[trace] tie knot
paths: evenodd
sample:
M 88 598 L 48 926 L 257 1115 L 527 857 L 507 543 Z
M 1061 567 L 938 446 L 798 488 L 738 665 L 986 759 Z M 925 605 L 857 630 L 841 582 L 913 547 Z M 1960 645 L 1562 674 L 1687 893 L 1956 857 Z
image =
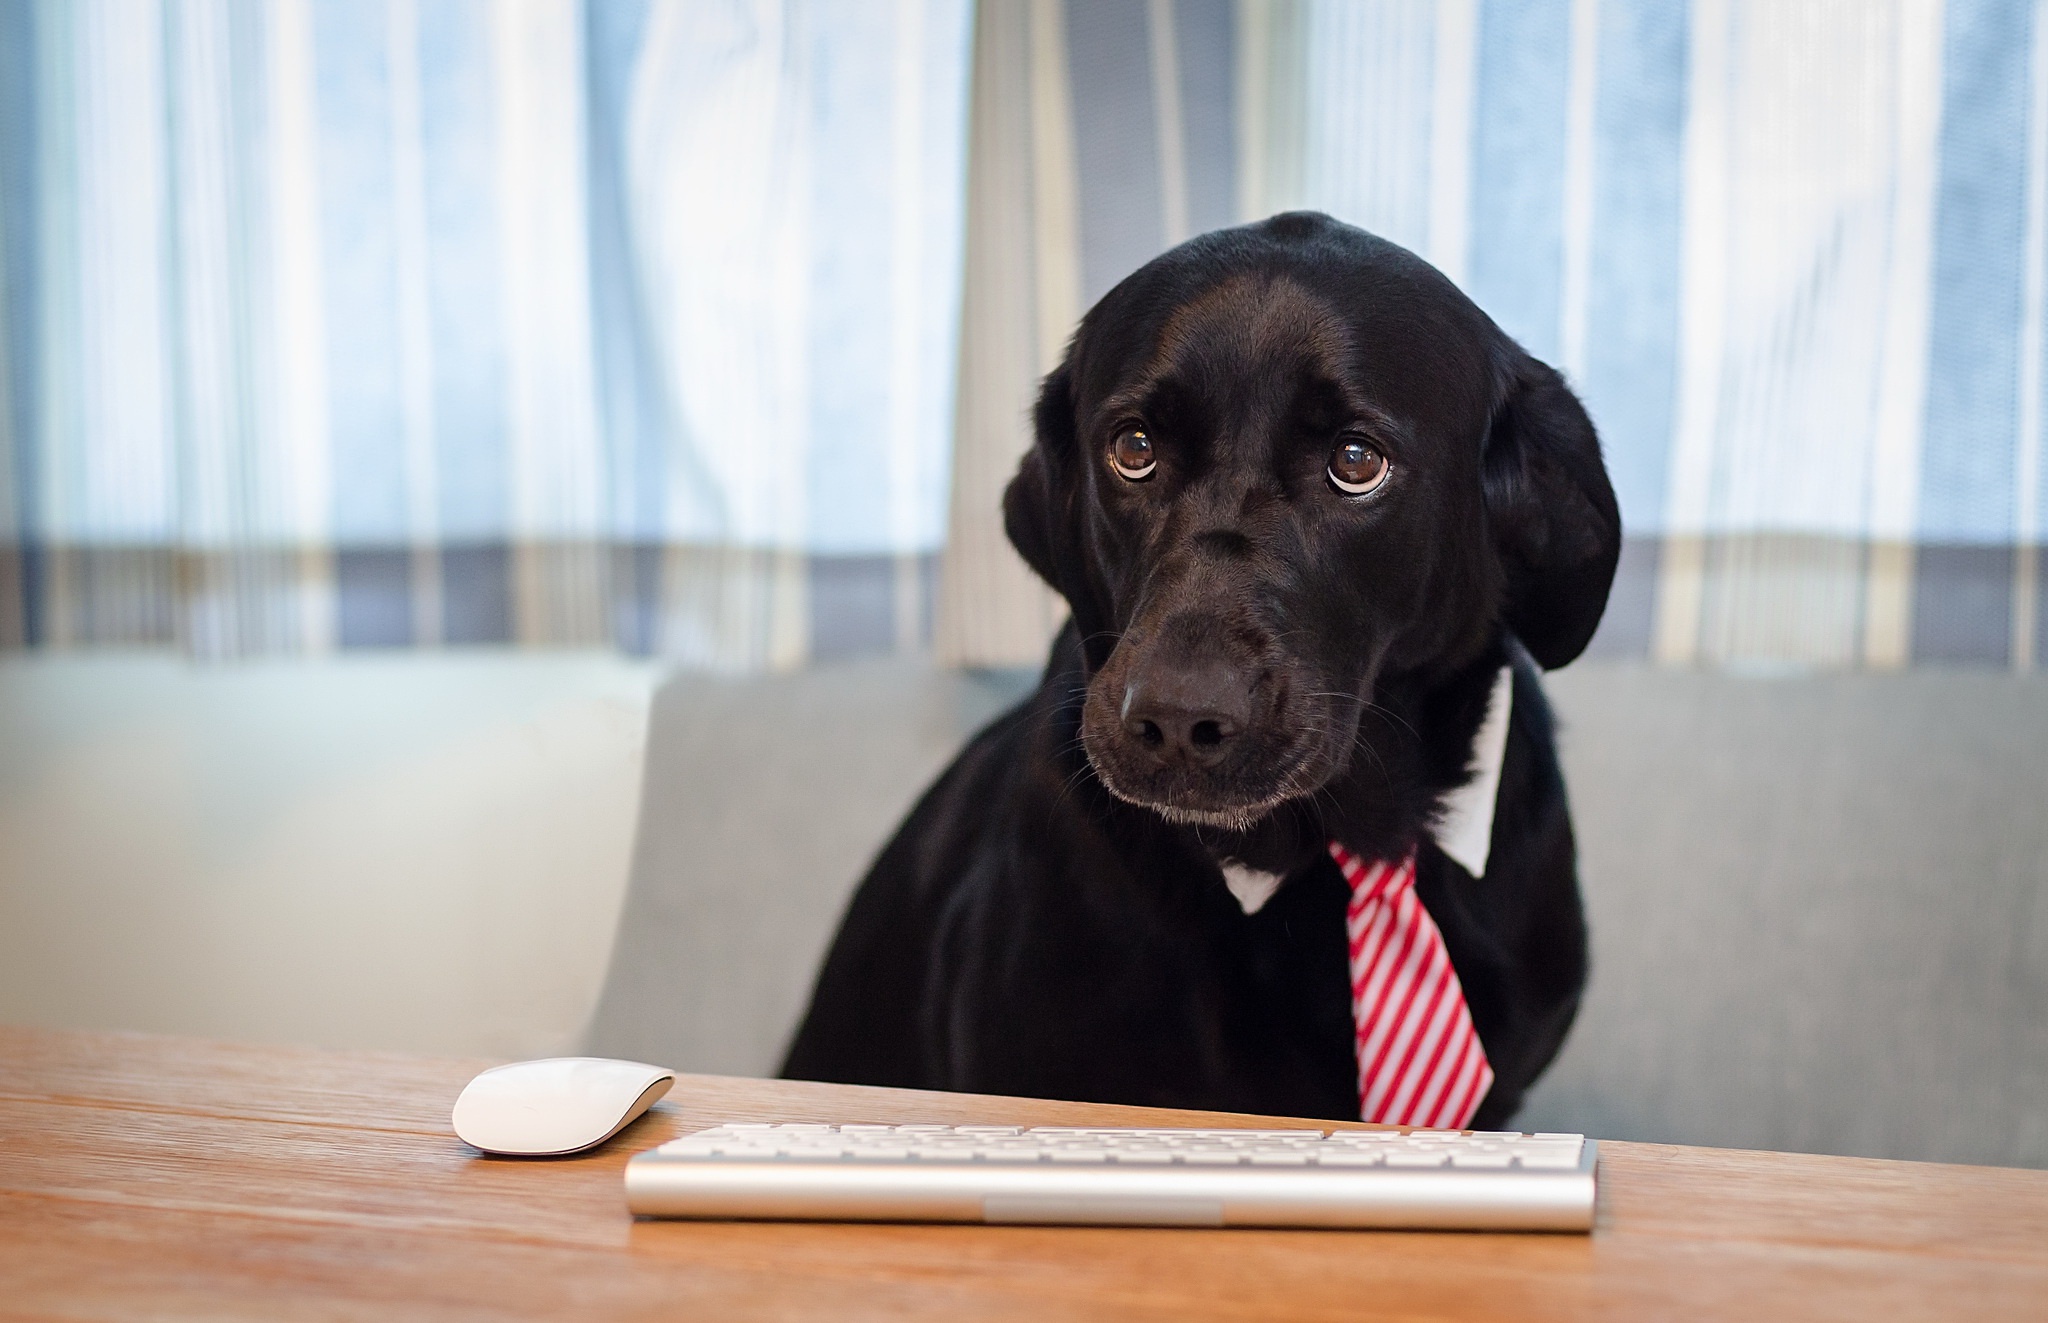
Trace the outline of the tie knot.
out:
M 1333 839 L 1328 844 L 1329 853 L 1337 864 L 1352 892 L 1354 905 L 1382 898 L 1391 898 L 1414 885 L 1416 852 L 1413 848 L 1399 860 L 1364 860 Z

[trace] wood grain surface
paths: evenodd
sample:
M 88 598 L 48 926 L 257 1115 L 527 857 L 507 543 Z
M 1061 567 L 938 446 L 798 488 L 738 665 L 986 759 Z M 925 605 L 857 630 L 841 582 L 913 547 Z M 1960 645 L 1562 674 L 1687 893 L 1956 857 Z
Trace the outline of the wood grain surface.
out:
M 2048 1172 L 1603 1143 L 1598 1227 L 1592 1236 L 635 1221 L 624 1207 L 622 1168 L 628 1156 L 686 1130 L 727 1120 L 1024 1124 L 1260 1124 L 1260 1118 L 687 1075 L 655 1110 L 596 1156 L 547 1160 L 485 1159 L 453 1137 L 447 1118 L 456 1093 L 485 1062 L 0 1028 L 0 1317 L 49 1319 L 864 1318 L 1122 1319 L 1555 1318 L 2048 1318 Z

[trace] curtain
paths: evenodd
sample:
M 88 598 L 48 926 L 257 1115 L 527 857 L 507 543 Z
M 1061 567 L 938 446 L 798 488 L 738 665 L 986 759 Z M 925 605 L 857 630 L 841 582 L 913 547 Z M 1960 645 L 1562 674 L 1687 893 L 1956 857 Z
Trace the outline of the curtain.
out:
M 1193 232 L 1291 207 L 1317 207 L 1403 243 L 1436 263 L 1531 351 L 1565 371 L 1599 425 L 1629 537 L 1596 654 L 1759 669 L 1959 662 L 2034 670 L 2048 650 L 2048 594 L 2041 570 L 2044 311 L 2048 311 L 2048 5 L 2016 0 L 984 0 L 973 100 L 966 345 L 989 344 L 1045 321 L 1033 356 L 1020 341 L 998 385 L 987 362 L 963 365 L 958 474 L 1005 469 L 1027 441 L 1015 403 L 1055 354 L 1072 314 L 1153 255 Z M 938 638 L 950 657 L 1020 663 L 1035 651 L 1045 614 L 992 537 L 992 487 L 955 506 Z
M 996 500 L 1027 439 L 1027 403 L 1084 308 L 1137 265 L 1188 235 L 1298 205 L 1326 209 L 1424 253 L 1580 391 L 1600 428 L 1630 536 L 1596 653 L 1743 668 L 1961 663 L 2036 670 L 2048 643 L 2048 590 L 2041 569 L 2044 330 L 2048 330 L 2048 21 L 2043 0 L 982 0 L 503 0 L 0 0 L 0 647 L 176 642 L 201 655 L 366 646 L 600 642 L 728 669 L 930 645 L 954 663 L 1034 665 L 1063 611 L 1004 543 Z
M 179 643 L 200 655 L 463 643 L 612 644 L 714 667 L 747 668 L 923 643 L 947 502 L 961 258 L 969 0 L 266 0 L 7 0 L 0 4 L 0 240 L 6 296 L 0 386 L 0 643 L 46 646 Z

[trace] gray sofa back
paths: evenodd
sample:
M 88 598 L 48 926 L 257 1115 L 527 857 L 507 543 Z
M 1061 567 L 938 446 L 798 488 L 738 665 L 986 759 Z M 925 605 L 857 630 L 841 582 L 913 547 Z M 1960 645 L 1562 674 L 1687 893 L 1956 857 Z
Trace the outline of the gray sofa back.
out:
M 1953 671 L 1760 679 L 1589 664 L 1552 676 L 1593 936 L 1594 977 L 1578 1025 L 1517 1124 L 1625 1138 L 1971 1162 L 2048 1165 L 2048 678 Z
M 684 674 L 664 682 L 653 698 L 639 821 L 628 889 L 606 980 L 585 1041 L 589 1051 L 707 1073 L 759 1076 L 773 1074 L 852 889 L 903 815 L 969 736 L 1029 689 L 1029 676 L 977 676 L 903 661 L 826 664 L 790 675 L 731 680 Z
M 1594 975 L 1574 1034 L 1516 1123 L 1610 1137 L 1973 1162 L 2048 1165 L 2048 679 L 1962 672 L 1751 678 L 1583 661 L 1546 681 L 1559 716 L 1593 935 Z M 656 694 L 633 875 L 605 988 L 587 1036 L 589 1050 L 717 1073 L 771 1073 L 849 892 L 886 836 L 961 741 L 1029 686 L 1028 675 L 968 675 L 888 660 L 734 682 L 679 676 Z

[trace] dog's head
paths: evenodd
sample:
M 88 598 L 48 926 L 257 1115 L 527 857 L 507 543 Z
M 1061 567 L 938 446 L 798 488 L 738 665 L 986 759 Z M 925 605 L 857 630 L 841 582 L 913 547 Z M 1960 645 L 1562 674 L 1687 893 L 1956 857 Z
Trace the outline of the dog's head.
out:
M 1111 793 L 1177 821 L 1240 828 L 1330 782 L 1350 764 L 1362 713 L 1388 678 L 1449 671 L 1476 658 L 1505 626 L 1543 667 L 1564 665 L 1585 647 L 1602 613 L 1619 550 L 1619 517 L 1591 422 L 1557 373 L 1520 349 L 1440 273 L 1402 248 L 1315 213 L 1295 213 L 1190 240 L 1118 284 L 1085 317 L 1064 363 L 1046 379 L 1035 410 L 1036 442 L 1005 495 L 1005 527 L 1021 554 L 1071 605 L 1090 677 L 1080 725 L 1087 756 Z

